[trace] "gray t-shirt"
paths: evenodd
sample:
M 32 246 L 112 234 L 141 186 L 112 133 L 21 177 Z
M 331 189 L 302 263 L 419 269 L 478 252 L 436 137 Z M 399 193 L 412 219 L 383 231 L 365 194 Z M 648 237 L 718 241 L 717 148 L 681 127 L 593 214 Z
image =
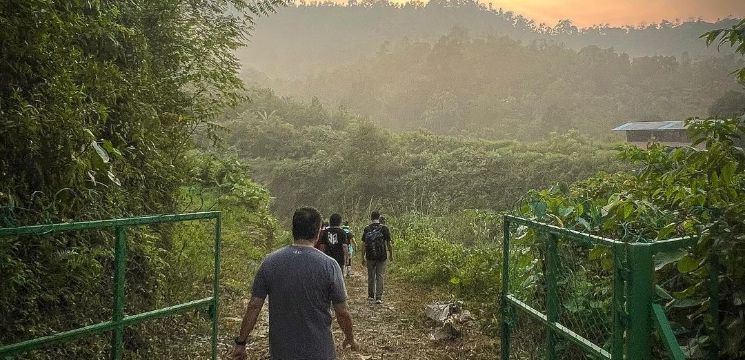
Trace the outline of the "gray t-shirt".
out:
M 252 296 L 263 299 L 269 296 L 269 333 L 270 355 L 273 360 L 294 360 L 298 359 L 317 360 L 335 359 L 335 347 L 331 327 L 332 320 L 330 312 L 331 305 L 347 301 L 347 295 L 341 269 L 336 261 L 316 248 L 290 245 L 278 250 L 266 256 L 255 277 L 252 289 Z

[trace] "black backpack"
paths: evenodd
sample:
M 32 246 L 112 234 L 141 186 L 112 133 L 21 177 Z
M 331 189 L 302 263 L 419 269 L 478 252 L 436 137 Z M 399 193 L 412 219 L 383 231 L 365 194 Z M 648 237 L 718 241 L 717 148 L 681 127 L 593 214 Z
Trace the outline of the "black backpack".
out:
M 373 261 L 381 261 L 387 259 L 386 252 L 385 237 L 383 233 L 383 225 L 371 225 L 368 230 L 364 235 L 364 239 L 366 258 Z

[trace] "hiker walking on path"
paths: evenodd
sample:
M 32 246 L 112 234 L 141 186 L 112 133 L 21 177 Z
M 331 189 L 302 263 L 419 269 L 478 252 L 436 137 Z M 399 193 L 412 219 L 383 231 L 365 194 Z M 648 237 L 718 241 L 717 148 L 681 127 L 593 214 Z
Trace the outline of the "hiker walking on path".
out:
M 251 292 L 251 298 L 242 321 L 239 333 L 235 340 L 233 359 L 242 360 L 247 358 L 246 346 L 265 300 L 269 295 L 269 346 L 271 358 L 292 360 L 301 359 L 336 359 L 335 345 L 331 329 L 332 319 L 329 307 L 332 303 L 339 324 L 345 336 L 342 347 L 350 346 L 355 351 L 359 349 L 353 335 L 351 315 L 347 306 L 347 293 L 341 269 L 337 262 L 315 249 L 314 245 L 318 240 L 321 224 L 321 215 L 315 208 L 299 208 L 293 216 L 293 233 L 294 243 L 267 255 L 256 273 Z
M 329 220 L 330 226 L 326 229 L 322 231 L 319 241 L 320 245 L 319 249 L 337 261 L 341 269 L 345 268 L 349 255 L 347 247 L 349 243 L 347 233 L 341 227 L 342 218 L 339 214 L 333 213 Z
M 348 243 L 347 248 L 348 246 L 348 256 L 346 266 L 346 276 L 349 277 L 352 272 L 352 260 L 354 255 L 355 247 L 357 246 L 356 241 L 354 238 L 353 232 L 349 226 L 348 222 L 346 220 L 343 225 L 341 230 L 344 230 L 347 236 Z
M 364 229 L 362 237 L 364 244 L 362 248 L 363 256 L 362 264 L 367 266 L 368 274 L 368 301 L 374 301 L 380 305 L 383 301 L 383 290 L 386 265 L 388 260 L 393 260 L 393 253 L 390 232 L 386 225 L 380 224 L 380 213 L 374 210 L 371 214 L 372 223 Z

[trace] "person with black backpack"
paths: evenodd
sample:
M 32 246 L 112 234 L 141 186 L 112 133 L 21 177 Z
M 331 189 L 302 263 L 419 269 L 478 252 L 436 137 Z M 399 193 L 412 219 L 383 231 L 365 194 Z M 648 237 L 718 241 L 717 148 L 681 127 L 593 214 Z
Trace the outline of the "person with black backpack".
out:
M 364 229 L 362 237 L 364 244 L 362 248 L 362 264 L 367 266 L 368 272 L 368 301 L 380 304 L 384 301 L 382 300 L 386 264 L 388 260 L 393 260 L 393 253 L 389 228 L 380 222 L 381 217 L 379 211 L 373 211 L 371 214 L 372 223 Z

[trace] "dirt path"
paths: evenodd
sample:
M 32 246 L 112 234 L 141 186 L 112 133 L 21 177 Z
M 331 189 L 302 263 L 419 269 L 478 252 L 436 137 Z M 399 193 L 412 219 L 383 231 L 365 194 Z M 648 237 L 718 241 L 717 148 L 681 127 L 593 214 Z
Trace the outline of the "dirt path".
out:
M 344 337 L 335 320 L 332 327 L 337 346 L 337 355 L 339 360 L 418 359 L 492 359 L 498 356 L 496 341 L 481 334 L 476 325 L 465 327 L 461 338 L 454 340 L 436 342 L 429 340 L 429 334 L 435 325 L 424 314 L 424 306 L 435 301 L 449 300 L 449 296 L 439 291 L 417 287 L 396 278 L 395 273 L 388 275 L 385 290 L 385 303 L 380 305 L 369 304 L 367 300 L 366 275 L 361 267 L 357 267 L 351 277 L 346 278 L 350 309 L 353 317 L 355 338 L 361 346 L 361 351 L 357 352 L 341 349 L 341 343 Z M 254 343 L 249 345 L 250 359 L 268 359 L 268 316 L 266 307 L 252 335 Z

